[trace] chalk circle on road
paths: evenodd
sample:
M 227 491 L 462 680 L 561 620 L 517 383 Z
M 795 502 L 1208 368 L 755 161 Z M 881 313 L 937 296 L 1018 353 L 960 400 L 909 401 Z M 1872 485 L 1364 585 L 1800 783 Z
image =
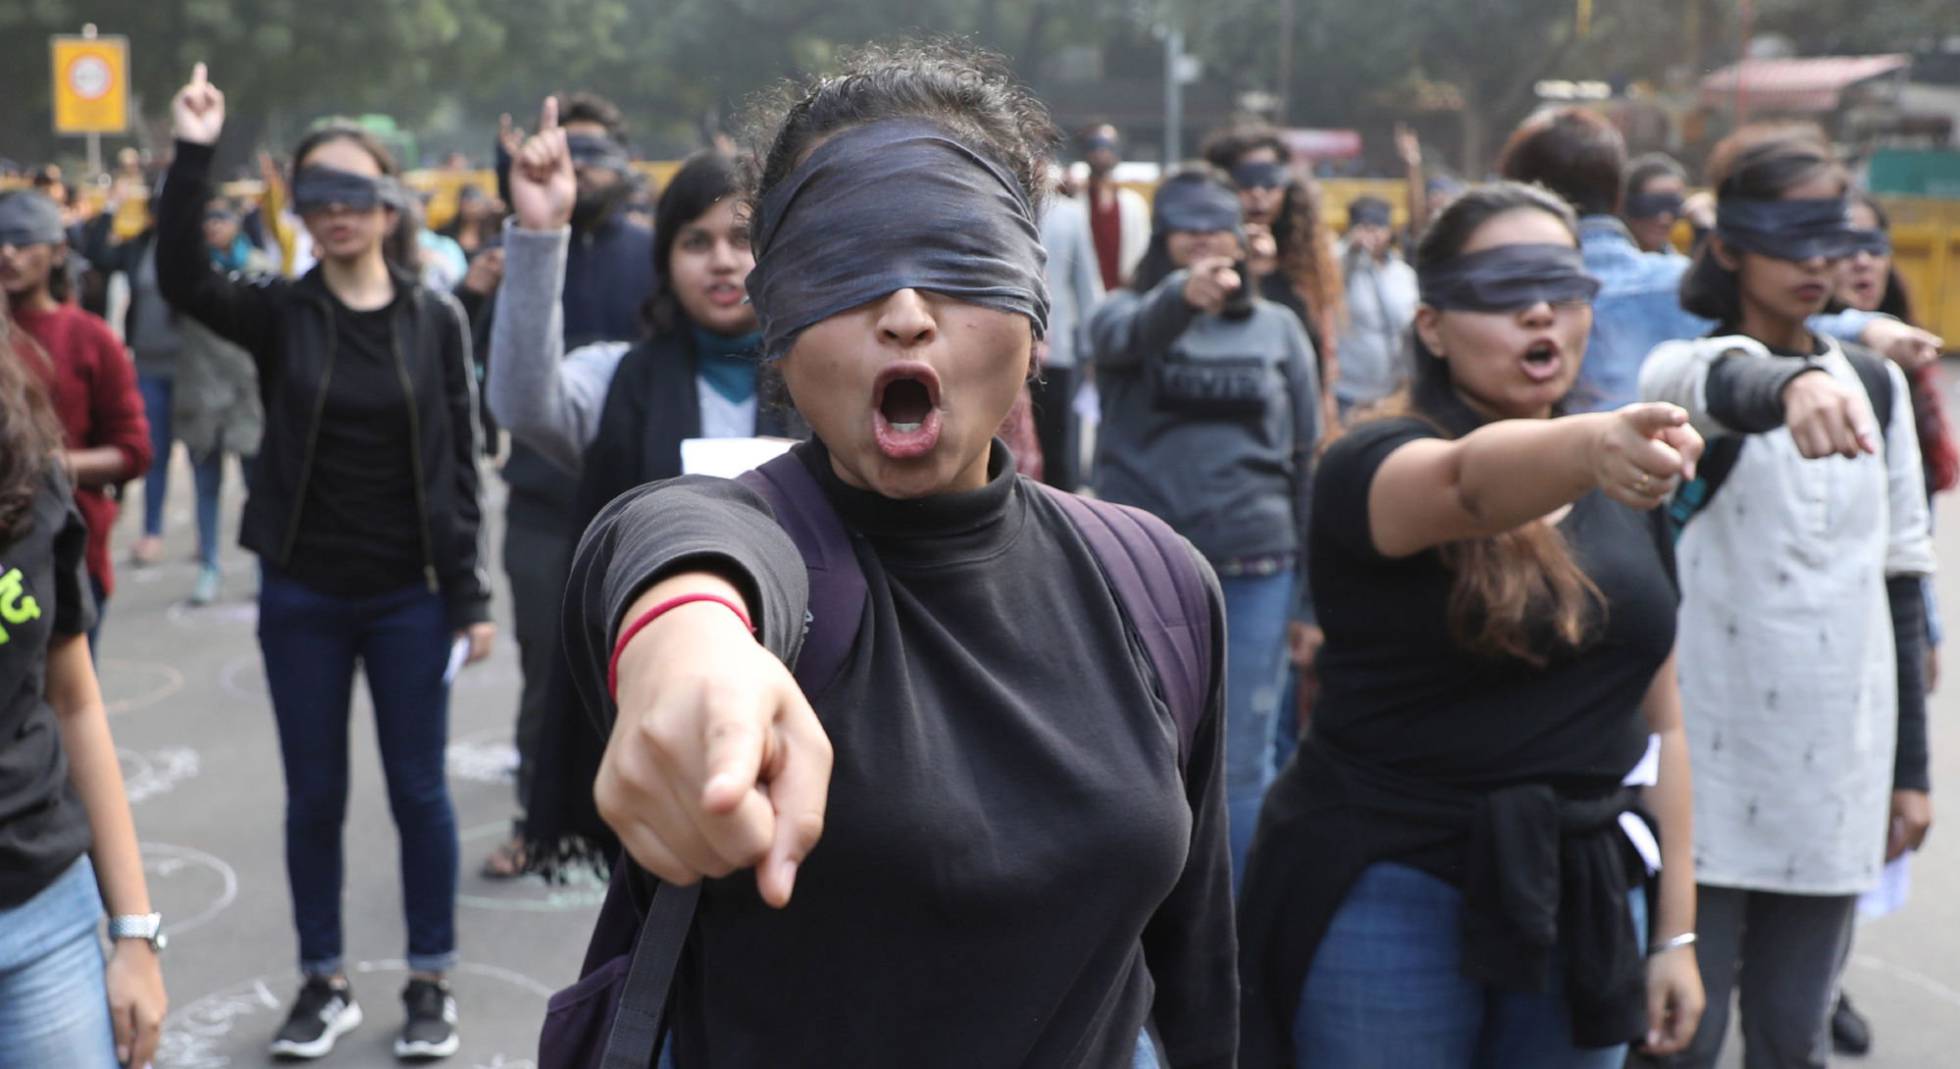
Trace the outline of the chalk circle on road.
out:
M 178 669 L 163 663 L 106 657 L 97 660 L 98 674 L 107 714 L 113 715 L 124 714 L 152 706 L 181 691 L 185 685 L 185 677 Z
M 261 1065 L 267 1044 L 284 1019 L 297 980 L 289 972 L 275 972 L 234 983 L 188 1003 L 167 1015 L 153 1069 L 229 1069 L 237 1065 Z M 515 970 L 464 961 L 448 976 L 462 1012 L 463 1046 L 448 1064 L 499 1069 L 536 1069 L 530 1055 L 509 1052 L 535 1050 L 536 1030 L 554 987 Z M 359 1030 L 340 1040 L 349 1065 L 394 1064 L 389 1051 L 397 1021 L 391 997 L 407 979 L 407 962 L 398 959 L 352 963 L 349 978 L 368 1011 L 368 1020 Z
M 185 746 L 171 746 L 144 753 L 118 746 L 117 753 L 124 780 L 126 796 L 132 805 L 140 804 L 154 797 L 171 792 L 180 784 L 199 775 L 202 766 L 198 752 Z
M 543 913 L 595 911 L 604 901 L 608 883 L 585 868 L 569 874 L 557 883 L 550 883 L 535 875 L 498 882 L 474 875 L 466 868 L 458 904 L 465 907 L 497 911 Z M 498 822 L 463 831 L 460 837 L 466 858 L 473 855 L 468 845 L 492 840 L 509 831 L 509 823 Z
M 236 901 L 238 894 L 238 879 L 235 870 L 221 858 L 193 848 L 160 842 L 141 842 L 140 847 L 146 880 L 154 908 L 165 916 L 168 935 L 175 937 L 188 934 L 210 922 Z
M 257 652 L 233 656 L 220 667 L 219 682 L 223 690 L 235 697 L 242 698 L 255 703 L 266 703 L 269 699 L 269 691 L 265 679 L 262 660 Z
M 220 602 L 207 606 L 194 606 L 182 601 L 173 603 L 166 608 L 165 617 L 173 626 L 197 633 L 210 633 L 215 626 L 247 634 L 255 633 L 259 608 L 254 600 Z

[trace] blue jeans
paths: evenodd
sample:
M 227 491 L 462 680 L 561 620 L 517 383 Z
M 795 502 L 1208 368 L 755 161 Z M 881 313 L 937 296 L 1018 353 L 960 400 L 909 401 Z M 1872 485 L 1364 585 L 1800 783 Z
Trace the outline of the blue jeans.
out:
M 445 777 L 449 690 L 442 677 L 453 638 L 441 596 L 420 586 L 374 597 L 350 598 L 322 594 L 267 567 L 262 576 L 258 633 L 278 729 L 287 790 L 286 857 L 303 973 L 329 975 L 342 968 L 341 892 L 343 883 L 342 833 L 348 792 L 348 736 L 354 670 L 358 661 L 367 676 L 391 810 L 398 833 L 409 969 L 442 973 L 456 962 L 455 925 L 459 845 L 457 827 Z
M 97 928 L 104 912 L 91 863 L 85 855 L 35 897 L 11 909 L 0 910 L 0 1069 L 41 1069 L 52 1065 L 81 1069 L 113 1069 L 117 1066 L 107 999 L 104 955 Z
M 1226 788 L 1234 890 L 1239 885 L 1264 796 L 1275 775 L 1274 741 L 1286 663 L 1286 630 L 1296 591 L 1292 570 L 1261 576 L 1220 577 L 1227 615 Z
M 139 374 L 139 388 L 149 422 L 154 460 L 144 482 L 143 533 L 147 536 L 161 536 L 168 489 L 173 440 L 173 430 L 171 413 L 173 386 L 172 380 Z M 193 461 L 199 558 L 203 565 L 214 568 L 219 564 L 220 502 L 224 471 L 224 451 L 222 443 L 201 462 Z
M 1352 1069 L 1619 1069 L 1627 1058 L 1627 1048 L 1585 1049 L 1571 1044 L 1568 1009 L 1556 976 L 1547 993 L 1516 993 L 1493 989 L 1461 976 L 1461 893 L 1443 881 L 1408 866 L 1380 862 L 1368 868 L 1350 890 L 1320 944 L 1308 974 L 1294 1026 L 1295 1066 Z M 1636 888 L 1630 897 L 1630 917 L 1638 941 L 1645 943 L 1647 922 L 1644 890 Z

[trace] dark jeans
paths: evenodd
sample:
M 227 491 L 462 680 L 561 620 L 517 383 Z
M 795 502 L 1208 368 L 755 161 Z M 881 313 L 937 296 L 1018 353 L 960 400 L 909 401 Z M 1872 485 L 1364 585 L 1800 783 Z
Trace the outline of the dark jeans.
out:
M 259 638 L 278 727 L 287 790 L 286 857 L 303 972 L 327 975 L 341 970 L 343 861 L 342 836 L 349 782 L 348 740 L 353 678 L 357 661 L 367 676 L 391 809 L 398 833 L 409 968 L 419 971 L 445 972 L 456 961 L 455 914 L 458 879 L 458 831 L 445 777 L 449 693 L 443 677 L 453 638 L 441 596 L 420 586 L 374 597 L 352 598 L 322 594 L 267 567 L 261 582 Z
M 1074 411 L 1074 401 L 1080 379 L 1077 367 L 1051 367 L 1043 368 L 1041 379 L 1030 384 L 1036 433 L 1042 449 L 1044 481 L 1053 487 L 1072 492 L 1080 488 L 1080 447 L 1079 422 Z
M 561 607 L 572 554 L 576 547 L 576 535 L 547 527 L 536 519 L 521 516 L 521 509 L 512 509 L 513 521 L 505 528 L 504 565 L 511 588 L 522 679 L 516 727 L 518 762 L 517 799 L 520 813 L 528 813 L 541 733 L 548 712 L 550 680 L 560 636 Z

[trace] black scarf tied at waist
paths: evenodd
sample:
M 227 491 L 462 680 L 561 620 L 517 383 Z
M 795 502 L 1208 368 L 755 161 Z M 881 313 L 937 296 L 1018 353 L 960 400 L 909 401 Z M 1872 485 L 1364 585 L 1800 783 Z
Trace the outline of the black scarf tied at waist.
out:
M 1645 955 L 1630 919 L 1628 896 L 1642 862 L 1621 822 L 1623 813 L 1639 815 L 1637 790 L 1629 785 L 1592 797 L 1565 796 L 1546 784 L 1524 784 L 1487 793 L 1461 790 L 1413 779 L 1353 760 L 1315 739 L 1304 746 L 1267 799 L 1241 899 L 1242 1066 L 1252 1069 L 1291 1067 L 1291 1032 L 1306 976 L 1325 930 L 1363 870 L 1380 861 L 1412 864 L 1458 883 L 1464 896 L 1462 971 L 1471 980 L 1512 991 L 1543 992 L 1561 975 L 1576 1046 L 1602 1048 L 1629 1042 L 1645 1033 Z

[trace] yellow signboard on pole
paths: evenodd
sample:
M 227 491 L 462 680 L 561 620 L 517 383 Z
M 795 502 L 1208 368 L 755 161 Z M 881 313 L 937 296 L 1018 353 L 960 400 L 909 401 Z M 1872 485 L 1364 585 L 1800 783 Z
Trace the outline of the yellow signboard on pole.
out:
M 118 35 L 92 36 L 58 35 L 51 39 L 54 91 L 54 132 L 61 135 L 104 134 L 121 135 L 128 131 L 128 38 Z

